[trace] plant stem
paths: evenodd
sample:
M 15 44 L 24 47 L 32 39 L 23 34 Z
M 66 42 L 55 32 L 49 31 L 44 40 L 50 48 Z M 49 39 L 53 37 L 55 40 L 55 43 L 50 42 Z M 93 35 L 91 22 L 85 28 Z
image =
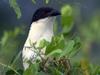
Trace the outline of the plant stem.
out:
M 7 68 L 11 69 L 13 71 L 18 75 L 20 75 L 15 69 L 8 65 L 6 65 L 0 62 L 0 65 Z

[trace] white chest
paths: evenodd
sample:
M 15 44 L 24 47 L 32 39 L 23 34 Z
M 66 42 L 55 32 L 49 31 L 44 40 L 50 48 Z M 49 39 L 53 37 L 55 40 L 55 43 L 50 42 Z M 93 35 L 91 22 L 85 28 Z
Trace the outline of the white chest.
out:
M 27 60 L 31 60 L 32 58 L 32 61 L 35 61 L 35 59 L 40 59 L 40 57 L 36 55 L 38 54 L 34 52 L 36 50 L 32 48 L 34 50 L 31 50 L 31 48 L 24 48 L 27 47 L 31 47 L 30 42 L 31 40 L 31 43 L 35 43 L 36 41 L 36 46 L 39 46 L 41 40 L 45 39 L 47 41 L 51 42 L 51 40 L 54 34 L 53 31 L 53 24 L 52 17 L 51 19 L 47 20 L 49 19 L 46 19 L 37 23 L 33 23 L 31 26 L 29 33 L 29 34 L 25 43 L 24 46 L 22 54 L 23 60 L 24 62 L 27 58 Z M 30 65 L 26 62 L 23 63 L 24 68 L 26 68 Z M 42 50 L 43 54 L 45 53 L 45 48 Z
M 51 21 L 52 19 L 49 20 L 49 22 L 47 18 L 45 22 L 45 20 L 38 22 L 32 24 L 30 29 L 28 37 L 25 43 L 25 46 L 30 46 L 30 42 L 29 44 L 30 40 L 32 43 L 37 42 L 43 39 L 44 39 L 50 42 L 53 35 L 54 35 L 53 32 L 53 21 Z

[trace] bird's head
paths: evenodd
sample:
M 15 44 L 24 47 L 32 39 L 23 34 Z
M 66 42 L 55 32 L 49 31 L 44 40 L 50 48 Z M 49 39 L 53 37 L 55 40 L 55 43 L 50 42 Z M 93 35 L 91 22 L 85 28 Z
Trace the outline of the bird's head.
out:
M 36 22 L 42 19 L 49 18 L 49 17 L 53 17 L 57 16 L 61 14 L 60 11 L 57 10 L 50 7 L 42 7 L 38 9 L 37 9 L 33 15 L 31 23 L 34 22 Z

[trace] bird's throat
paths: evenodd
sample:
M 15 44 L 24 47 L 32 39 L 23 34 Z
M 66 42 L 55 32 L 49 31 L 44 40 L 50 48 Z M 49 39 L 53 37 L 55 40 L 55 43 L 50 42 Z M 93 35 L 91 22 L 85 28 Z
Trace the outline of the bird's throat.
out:
M 40 22 L 36 22 L 32 23 L 31 27 L 30 28 L 28 36 L 25 44 L 26 46 L 30 46 L 30 41 L 33 43 L 37 42 L 43 39 L 48 40 L 46 41 L 51 41 L 52 36 L 54 35 L 53 30 L 53 21 L 50 21 L 46 22 L 48 21 L 44 22 L 46 21 L 42 21 Z

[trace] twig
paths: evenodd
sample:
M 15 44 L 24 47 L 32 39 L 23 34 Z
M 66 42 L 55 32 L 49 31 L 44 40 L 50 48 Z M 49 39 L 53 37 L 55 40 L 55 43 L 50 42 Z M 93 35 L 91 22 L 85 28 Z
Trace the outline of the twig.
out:
M 16 55 L 13 61 L 12 60 L 11 66 L 13 66 L 18 59 L 19 58 L 20 58 L 22 51 L 20 51 L 17 55 L 17 57 Z
M 7 68 L 11 69 L 13 71 L 18 75 L 20 75 L 15 69 L 8 65 L 6 65 L 0 62 L 0 65 Z

